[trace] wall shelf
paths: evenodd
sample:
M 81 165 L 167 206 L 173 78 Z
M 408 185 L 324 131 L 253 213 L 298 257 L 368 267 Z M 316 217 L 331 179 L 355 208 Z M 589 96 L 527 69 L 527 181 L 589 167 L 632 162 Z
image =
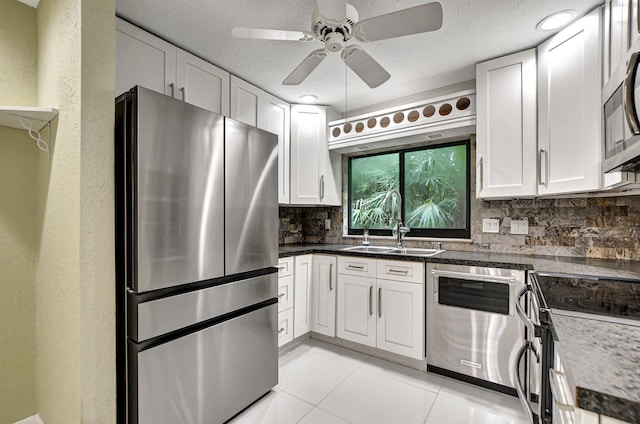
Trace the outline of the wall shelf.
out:
M 49 160 L 51 157 L 51 122 L 58 114 L 58 110 L 51 108 L 28 107 L 10 106 L 0 106 L 0 125 L 8 127 L 26 130 L 31 138 L 35 140 L 38 148 L 48 153 Z M 46 125 L 48 133 L 48 141 L 43 139 L 40 132 Z

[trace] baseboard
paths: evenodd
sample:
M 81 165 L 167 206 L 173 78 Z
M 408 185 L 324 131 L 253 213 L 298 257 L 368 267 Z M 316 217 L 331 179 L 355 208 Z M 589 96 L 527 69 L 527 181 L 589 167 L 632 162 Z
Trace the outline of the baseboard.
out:
M 44 424 L 42 420 L 39 415 L 40 414 L 36 414 L 34 415 L 26 418 L 15 423 L 13 424 Z

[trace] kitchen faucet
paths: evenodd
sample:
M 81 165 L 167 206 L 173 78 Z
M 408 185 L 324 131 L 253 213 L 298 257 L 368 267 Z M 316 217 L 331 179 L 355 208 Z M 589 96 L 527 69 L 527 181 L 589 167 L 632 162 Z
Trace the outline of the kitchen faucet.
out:
M 401 215 L 402 211 L 402 198 L 400 193 L 397 189 L 393 189 L 388 191 L 386 195 L 384 200 L 385 206 L 385 228 L 390 228 L 391 219 L 390 210 L 390 201 L 393 194 L 397 195 L 398 201 L 397 221 L 395 227 L 397 239 L 397 246 L 401 248 L 404 235 L 408 232 L 410 232 L 410 228 L 403 226 Z

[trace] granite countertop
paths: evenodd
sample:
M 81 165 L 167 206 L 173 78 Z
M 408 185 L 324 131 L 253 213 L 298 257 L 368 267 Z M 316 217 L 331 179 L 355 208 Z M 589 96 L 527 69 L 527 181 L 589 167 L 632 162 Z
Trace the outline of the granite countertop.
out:
M 562 311 L 556 311 L 551 316 L 558 339 L 559 350 L 576 397 L 576 403 L 578 407 L 632 423 L 640 423 L 640 326 L 600 319 L 600 316 L 580 317 L 567 315 Z
M 281 257 L 285 257 L 311 253 L 323 253 L 356 256 L 364 256 L 384 259 L 421 261 L 433 263 L 443 263 L 525 270 L 533 270 L 554 275 L 577 275 L 601 278 L 613 278 L 640 282 L 640 261 L 622 261 L 600 259 L 510 254 L 483 252 L 472 252 L 449 250 L 435 256 L 430 257 L 406 255 L 396 255 L 380 253 L 344 251 L 342 249 L 351 245 L 313 244 L 297 244 L 293 245 L 281 245 L 279 251 Z
M 577 407 L 633 423 L 640 423 L 640 326 L 626 324 L 624 320 L 617 320 L 597 315 L 571 313 L 575 316 L 569 316 L 561 311 L 554 311 L 553 320 L 560 350 L 565 359 L 571 381 L 575 389 Z M 640 261 L 622 261 L 598 259 L 455 251 L 447 251 L 432 257 L 363 252 L 343 251 L 347 245 L 302 244 L 280 246 L 280 257 L 314 253 L 336 254 L 354 256 L 364 256 L 384 259 L 421 261 L 433 263 L 444 263 L 535 271 L 540 274 L 555 276 L 579 276 L 628 282 L 640 285 Z

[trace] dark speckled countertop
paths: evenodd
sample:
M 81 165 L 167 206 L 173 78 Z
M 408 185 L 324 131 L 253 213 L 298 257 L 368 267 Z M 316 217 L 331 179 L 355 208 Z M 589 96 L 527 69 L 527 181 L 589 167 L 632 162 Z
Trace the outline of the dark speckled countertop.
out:
M 592 315 L 574 313 L 570 316 L 557 310 L 552 319 L 558 338 L 559 348 L 566 363 L 576 395 L 576 403 L 579 407 L 632 423 L 640 423 L 640 326 L 630 325 L 623 321 Z M 527 270 L 558 276 L 578 276 L 625 281 L 631 284 L 640 284 L 640 261 L 623 261 L 583 258 L 542 256 L 456 251 L 447 251 L 432 257 L 344 251 L 346 245 L 303 244 L 280 246 L 280 257 L 285 257 L 313 253 L 371 257 L 384 259 L 405 260 Z

